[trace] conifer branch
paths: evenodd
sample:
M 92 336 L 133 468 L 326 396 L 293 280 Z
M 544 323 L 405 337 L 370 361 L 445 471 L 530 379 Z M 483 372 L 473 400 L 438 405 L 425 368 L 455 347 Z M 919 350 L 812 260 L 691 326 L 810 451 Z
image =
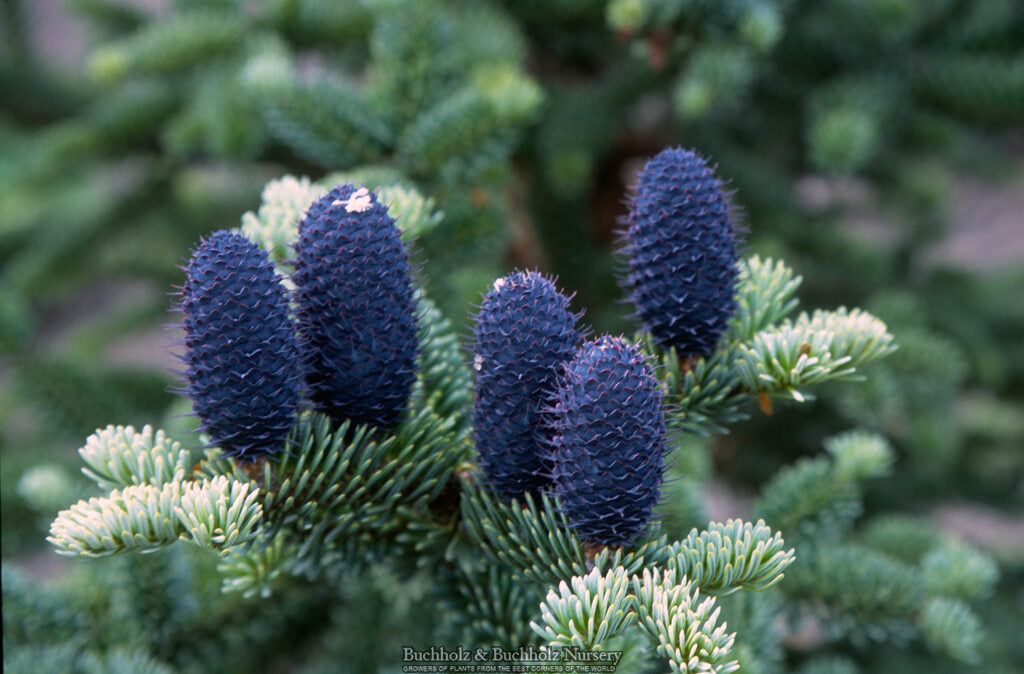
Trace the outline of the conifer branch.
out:
M 672 430 L 679 430 L 702 436 L 727 432 L 726 424 L 733 423 L 746 417 L 739 407 L 748 398 L 740 392 L 733 364 L 734 356 L 732 351 L 720 349 L 707 358 L 701 358 L 685 367 L 675 348 L 663 349 L 655 344 L 649 335 L 640 335 L 640 343 L 645 354 L 655 359 L 654 373 L 665 383 L 666 391 L 665 401 L 667 405 L 666 422 Z
M 447 602 L 451 608 L 451 621 L 461 633 L 466 643 L 478 643 L 504 647 L 514 651 L 537 638 L 531 628 L 531 621 L 535 616 L 541 597 L 537 589 L 530 585 L 514 581 L 512 571 L 501 565 L 480 564 L 478 560 L 466 560 L 455 566 L 445 580 L 450 588 L 451 596 Z
M 978 664 L 981 660 L 982 625 L 977 615 L 961 600 L 942 597 L 931 598 L 925 605 L 920 616 L 919 626 L 926 642 L 935 649 L 941 651 L 958 660 L 971 664 Z
M 51 526 L 48 541 L 55 546 L 59 554 L 98 557 L 133 549 L 152 550 L 182 539 L 190 540 L 203 547 L 220 551 L 246 542 L 254 535 L 262 517 L 262 509 L 257 501 L 258 493 L 247 483 L 233 481 L 224 476 L 200 482 L 169 482 L 159 487 L 147 484 L 136 485 L 113 491 L 108 497 L 96 497 L 78 503 L 60 513 Z
M 999 578 L 999 570 L 993 559 L 987 555 L 961 542 L 937 546 L 921 560 L 921 567 L 928 590 L 933 593 L 953 598 L 968 600 L 988 597 L 993 591 L 995 585 Z
M 258 596 L 265 598 L 270 596 L 276 582 L 286 573 L 290 572 L 291 560 L 295 554 L 295 546 L 286 544 L 283 535 L 277 535 L 269 542 L 262 545 L 254 545 L 248 548 L 244 546 L 234 548 L 226 554 L 218 565 L 218 571 L 222 578 L 222 587 L 225 592 L 239 592 L 246 598 Z
M 290 80 L 263 87 L 261 101 L 265 119 L 274 136 L 303 158 L 323 166 L 334 168 L 346 167 L 378 159 L 391 143 L 392 129 L 371 110 L 362 93 L 353 83 L 339 83 L 325 79 L 306 83 Z
M 244 41 L 246 26 L 241 17 L 230 13 L 200 9 L 173 15 L 165 20 L 150 22 L 124 41 L 104 46 L 93 55 L 90 66 L 95 74 L 104 80 L 116 81 L 131 75 L 166 75 L 186 71 L 214 58 L 227 55 L 237 50 Z
M 666 570 L 663 574 L 656 569 L 644 569 L 642 576 L 635 576 L 632 580 L 636 601 L 638 623 L 654 644 L 658 653 L 668 660 L 673 672 L 684 674 L 695 672 L 712 672 L 719 674 L 735 671 L 738 667 L 736 660 L 727 660 L 735 640 L 735 633 L 726 633 L 726 624 L 717 625 L 719 610 L 713 597 L 700 600 L 699 591 L 683 576 L 677 584 L 675 570 Z
M 894 460 L 892 450 L 884 439 L 874 434 L 854 431 L 829 438 L 824 442 L 833 460 L 823 457 L 803 459 L 779 471 L 764 488 L 754 508 L 755 515 L 784 532 L 838 531 L 850 525 L 861 513 L 859 482 L 867 479 L 887 475 Z
M 450 444 L 452 422 L 441 420 L 428 409 L 422 409 L 393 435 L 377 438 L 364 426 L 355 426 L 346 421 L 334 429 L 327 417 L 312 412 L 301 420 L 292 441 L 293 450 L 266 464 L 262 480 L 263 508 L 266 515 L 266 534 L 272 537 L 285 530 L 289 540 L 301 542 L 296 555 L 301 559 L 321 559 L 324 555 L 358 553 L 361 547 L 373 539 L 379 545 L 398 536 L 404 527 L 405 519 L 401 514 L 419 512 L 441 492 L 464 451 L 463 446 Z
M 585 546 L 572 533 L 555 500 L 543 493 L 537 500 L 527 492 L 520 501 L 499 500 L 484 489 L 465 482 L 462 503 L 463 523 L 469 535 L 491 559 L 510 568 L 516 577 L 550 586 L 568 578 L 585 575 L 592 566 L 606 568 L 610 565 L 624 567 L 628 573 L 637 573 L 643 566 L 664 560 L 666 553 L 665 538 L 652 539 L 633 551 L 604 548 L 590 561 Z
M 665 567 L 676 571 L 678 576 L 687 578 L 695 585 L 709 594 L 726 595 L 741 589 L 760 590 L 770 587 L 782 579 L 784 570 L 794 561 L 794 550 L 784 550 L 784 542 L 778 531 L 773 534 L 761 519 L 755 525 L 734 518 L 724 524 L 712 522 L 706 531 L 692 530 L 686 539 L 671 544 L 672 553 Z
M 163 430 L 155 430 L 148 425 L 138 432 L 131 426 L 116 426 L 111 425 L 89 436 L 79 453 L 86 465 L 82 470 L 84 474 L 94 480 L 101 489 L 118 489 L 129 486 L 146 484 L 158 487 L 166 483 L 183 481 L 190 472 L 194 464 L 188 451 L 176 441 L 169 438 Z
M 802 283 L 802 277 L 794 276 L 794 272 L 781 261 L 753 255 L 740 261 L 736 295 L 737 303 L 729 335 L 730 339 L 737 342 L 744 342 L 753 338 L 756 334 L 783 319 L 797 307 L 798 301 L 793 295 Z
M 541 606 L 541 617 L 543 625 L 531 621 L 531 628 L 552 646 L 565 646 L 588 650 L 598 649 L 636 622 L 636 614 L 633 609 L 630 577 L 623 568 L 615 566 L 602 575 L 600 568 L 594 568 L 584 576 L 573 576 L 567 584 L 563 579 L 557 587 L 550 590 Z
M 877 434 L 864 431 L 852 431 L 825 439 L 823 445 L 833 460 L 833 472 L 836 480 L 843 482 L 857 482 L 886 475 L 890 472 L 895 456 L 891 447 L 885 439 Z
M 823 603 L 836 611 L 853 616 L 857 623 L 882 624 L 894 620 L 910 622 L 925 603 L 926 589 L 918 571 L 883 555 L 854 544 L 811 545 L 802 547 L 799 562 L 791 567 L 784 589 L 793 596 Z
M 292 247 L 298 233 L 298 224 L 308 207 L 326 191 L 305 177 L 297 178 L 289 175 L 269 181 L 264 187 L 261 196 L 261 204 L 257 212 L 247 211 L 242 217 L 241 232 L 267 250 L 274 262 L 280 264 L 291 259 L 294 254 Z
M 855 483 L 836 479 L 831 463 L 824 458 L 802 460 L 778 472 L 765 487 L 754 508 L 754 515 L 786 533 L 802 528 L 834 530 L 852 523 L 862 512 L 858 489 Z
M 740 345 L 737 366 L 740 381 L 748 391 L 773 395 L 788 395 L 801 402 L 808 397 L 799 388 L 829 381 L 855 378 L 855 368 L 893 352 L 892 338 L 881 321 L 857 308 L 851 311 L 841 308 L 835 311 L 815 311 L 813 315 L 802 314 L 796 319 L 758 332 L 751 341 Z

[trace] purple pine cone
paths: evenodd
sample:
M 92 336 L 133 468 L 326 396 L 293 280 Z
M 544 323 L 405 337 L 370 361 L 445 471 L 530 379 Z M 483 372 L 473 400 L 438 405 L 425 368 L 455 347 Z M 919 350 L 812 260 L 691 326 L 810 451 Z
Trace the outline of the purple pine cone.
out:
M 416 306 L 407 251 L 394 220 L 372 192 L 348 184 L 336 187 L 312 204 L 299 226 L 294 274 L 295 296 L 307 387 L 314 406 L 332 417 L 383 428 L 396 426 L 405 415 L 416 376 L 415 368 L 418 348 Z
M 281 450 L 300 404 L 300 379 L 294 366 L 299 353 L 283 284 L 264 251 L 240 234 L 218 230 L 201 242 L 188 263 L 180 308 L 184 314 L 186 382 L 184 393 L 189 398 L 205 432 L 229 456 L 246 463 Z
M 658 381 L 640 352 L 620 338 L 602 336 L 583 345 L 558 381 L 553 448 L 555 492 L 572 529 L 580 539 L 590 543 L 620 546 L 632 542 L 642 533 L 658 500 L 663 474 L 666 430 Z
M 550 465 L 546 459 L 551 432 L 541 411 L 551 406 L 555 379 L 563 364 L 572 357 L 580 338 L 576 325 L 578 317 L 569 310 L 569 298 L 559 292 L 551 280 L 534 271 L 513 273 L 496 281 L 483 300 L 475 325 L 474 367 L 476 374 L 474 429 L 479 460 L 489 486 L 498 493 L 515 499 L 526 492 L 536 492 L 550 482 Z
M 737 239 L 721 184 L 705 160 L 692 151 L 668 147 L 649 161 L 639 176 L 635 194 L 631 200 L 625 250 L 629 260 L 628 284 L 631 290 L 631 299 L 646 330 L 663 346 L 674 346 L 682 356 L 702 356 L 713 351 L 735 311 L 735 287 L 737 276 Z

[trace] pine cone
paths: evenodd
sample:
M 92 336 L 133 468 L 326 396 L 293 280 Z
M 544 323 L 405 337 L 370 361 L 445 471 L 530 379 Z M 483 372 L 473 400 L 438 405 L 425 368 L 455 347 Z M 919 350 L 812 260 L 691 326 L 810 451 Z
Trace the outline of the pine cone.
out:
M 201 422 L 201 427 L 226 454 L 244 463 L 281 451 L 300 403 L 300 380 L 295 368 L 298 350 L 284 287 L 266 253 L 243 235 L 219 230 L 203 240 L 190 258 L 180 306 L 184 315 L 186 380 L 185 392 Z
M 569 311 L 569 298 L 559 292 L 552 282 L 537 272 L 515 272 L 496 281 L 485 297 L 476 319 L 474 357 L 476 376 L 474 428 L 480 463 L 490 487 L 505 496 L 516 498 L 527 492 L 535 492 L 549 482 L 550 468 L 546 459 L 551 430 L 540 412 L 550 406 L 555 378 L 562 365 L 572 357 L 580 337 L 576 324 L 578 317 Z
M 559 378 L 556 393 L 553 448 L 553 472 L 555 492 L 573 531 L 585 542 L 606 545 L 626 545 L 642 533 L 658 500 L 662 480 L 666 430 L 662 407 L 662 394 L 648 364 L 638 350 L 619 338 L 604 336 L 584 344 Z
M 737 276 L 737 238 L 729 213 L 729 207 L 719 181 L 704 159 L 693 152 L 679 148 L 667 148 L 648 162 L 639 176 L 636 192 L 631 201 L 625 250 L 629 260 L 628 284 L 631 289 L 631 297 L 644 328 L 664 347 L 674 346 L 681 356 L 702 356 L 712 352 L 735 311 L 735 287 Z
M 407 252 L 394 220 L 372 192 L 348 184 L 336 187 L 311 205 L 300 225 L 293 278 L 306 383 L 314 406 L 332 417 L 383 428 L 396 426 L 405 414 L 416 377 L 415 367 L 418 347 L 416 307 Z

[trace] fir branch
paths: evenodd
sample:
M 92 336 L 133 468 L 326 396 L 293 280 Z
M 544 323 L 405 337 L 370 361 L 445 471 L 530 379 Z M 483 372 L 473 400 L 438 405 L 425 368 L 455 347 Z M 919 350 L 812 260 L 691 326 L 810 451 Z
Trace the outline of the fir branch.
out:
M 582 544 L 571 534 L 567 522 L 547 495 L 541 495 L 539 508 L 531 494 L 525 494 L 522 503 L 499 501 L 486 490 L 464 481 L 461 503 L 462 520 L 467 532 L 491 559 L 506 566 L 527 580 L 548 584 L 586 572 L 586 556 Z
M 774 589 L 766 592 L 739 592 L 715 598 L 722 611 L 722 618 L 738 636 L 738 641 L 732 652 L 740 665 L 740 671 L 766 672 L 777 671 L 786 657 L 782 641 L 784 618 L 784 594 Z
M 400 529 L 394 537 L 394 542 L 401 548 L 391 551 L 392 560 L 412 562 L 411 567 L 418 569 L 429 569 L 439 563 L 441 557 L 449 558 L 454 544 L 452 529 L 447 520 L 449 513 L 440 508 L 435 508 L 437 502 L 445 499 L 443 492 L 436 500 L 429 502 L 427 510 L 401 505 L 396 509 L 396 518 L 400 524 Z M 451 488 L 450 482 L 445 488 Z
M 487 491 L 465 481 L 461 502 L 463 524 L 471 539 L 480 546 L 489 558 L 510 568 L 517 578 L 548 585 L 576 576 L 583 576 L 593 567 L 623 566 L 628 573 L 635 573 L 646 565 L 662 561 L 667 551 L 664 537 L 648 542 L 633 551 L 603 549 L 589 562 L 585 546 L 572 533 L 555 500 L 545 494 L 536 499 L 528 492 L 521 501 L 499 500 Z
M 2 631 L 5 649 L 12 644 L 39 644 L 50 642 L 76 643 L 87 626 L 79 607 L 69 600 L 67 595 L 48 585 L 41 585 L 33 581 L 13 564 L 4 564 L 0 573 L 3 592 Z
M 759 332 L 783 319 L 797 307 L 798 301 L 793 295 L 802 283 L 802 277 L 794 276 L 794 272 L 781 261 L 754 255 L 740 261 L 736 296 L 737 304 L 729 335 L 731 341 L 742 342 L 750 340 Z
M 95 497 L 85 501 L 80 501 L 67 510 L 61 511 L 51 525 L 48 541 L 58 548 L 58 553 L 68 555 L 103 556 L 129 549 L 154 549 L 177 541 L 183 530 L 173 508 L 180 501 L 181 484 L 173 481 L 160 488 L 149 485 L 140 485 L 113 491 L 109 497 Z
M 934 648 L 946 653 L 952 657 L 971 664 L 977 664 L 981 658 L 982 625 L 980 620 L 963 601 L 944 597 L 929 599 L 922 610 L 918 624 L 927 643 Z
M 452 594 L 445 601 L 454 628 L 461 632 L 461 643 L 478 644 L 482 646 L 500 646 L 514 650 L 527 645 L 537 637 L 531 630 L 531 621 L 540 602 L 540 596 L 533 587 L 515 581 L 510 570 L 500 565 L 460 564 L 453 569 L 446 585 Z
M 263 480 L 265 527 L 272 538 L 282 526 L 306 523 L 313 525 L 323 518 L 323 512 L 346 501 L 349 493 L 346 489 L 354 491 L 357 485 L 345 485 L 349 471 L 370 469 L 370 460 L 353 461 L 354 455 L 364 455 L 369 442 L 367 427 L 351 427 L 346 421 L 333 434 L 329 418 L 318 414 L 308 414 L 303 416 L 289 441 L 293 449 L 265 466 Z
M 293 450 L 266 464 L 263 476 L 263 504 L 269 537 L 283 531 L 298 546 L 296 572 L 317 577 L 331 561 L 363 556 L 392 541 L 403 531 L 409 517 L 414 518 L 440 493 L 465 451 L 465 446 L 452 442 L 454 421 L 441 419 L 424 407 L 389 436 L 375 437 L 367 426 L 356 426 L 346 421 L 334 430 L 328 417 L 312 412 L 301 419 L 290 440 Z M 427 540 L 442 542 L 436 535 Z
M 841 308 L 835 311 L 816 311 L 810 316 L 803 312 L 797 319 L 758 332 L 749 343 L 740 344 L 736 366 L 740 380 L 747 391 L 772 395 L 788 395 L 801 402 L 809 397 L 798 388 L 827 381 L 854 379 L 857 367 L 893 352 L 892 338 L 881 321 L 861 310 Z
M 884 623 L 894 620 L 910 622 L 925 603 L 926 593 L 923 581 L 916 570 L 886 556 L 854 544 L 819 544 L 802 546 L 799 562 L 791 567 L 784 588 L 791 596 L 824 603 L 834 610 L 853 616 L 858 623 Z
M 921 562 L 921 569 L 929 592 L 953 598 L 968 599 L 979 599 L 990 596 L 999 577 L 999 569 L 993 559 L 972 547 L 965 544 L 948 544 L 937 547 L 927 554 Z
M 905 563 L 915 565 L 941 542 L 942 534 L 936 526 L 923 518 L 904 515 L 885 515 L 869 522 L 863 533 L 863 541 L 866 545 Z
M 685 367 L 674 348 L 663 349 L 655 344 L 649 334 L 638 336 L 644 354 L 655 360 L 654 373 L 665 383 L 666 422 L 671 430 L 678 430 L 702 436 L 727 432 L 726 425 L 747 417 L 738 407 L 747 399 L 740 389 L 733 367 L 734 353 L 731 349 L 719 349 L 708 358 L 701 358 Z
M 713 522 L 706 531 L 699 532 L 694 528 L 685 540 L 671 544 L 672 555 L 667 561 L 667 568 L 675 570 L 680 577 L 685 576 L 695 585 L 709 594 L 726 595 L 741 589 L 761 590 L 770 587 L 782 579 L 784 569 L 794 561 L 794 550 L 784 550 L 784 541 L 778 532 L 773 533 L 760 519 L 755 525 L 735 518 L 724 524 Z
M 862 431 L 853 431 L 828 438 L 823 443 L 826 450 L 833 457 L 833 470 L 836 480 L 843 482 L 853 482 L 888 475 L 895 459 L 894 453 L 889 444 L 883 437 L 873 433 Z
M 453 444 L 466 441 L 470 428 L 469 412 L 473 398 L 472 376 L 465 362 L 465 357 L 450 322 L 441 313 L 433 302 L 421 292 L 418 299 L 420 349 L 417 366 L 418 381 L 413 394 L 421 396 L 421 405 L 431 408 L 439 418 L 447 420 L 452 424 Z M 464 454 L 468 459 L 469 450 L 468 446 Z
M 290 561 L 295 553 L 295 548 L 285 543 L 284 535 L 279 535 L 267 544 L 249 549 L 235 548 L 229 550 L 218 565 L 218 571 L 222 579 L 222 588 L 224 592 L 240 592 L 243 597 L 250 598 L 258 595 L 263 598 L 269 597 L 276 582 L 286 573 L 290 571 Z
M 896 350 L 892 337 L 883 322 L 871 314 L 856 308 L 849 310 L 844 307 L 831 311 L 816 310 L 808 319 L 807 314 L 801 314 L 794 323 L 798 326 L 805 325 L 813 332 L 822 332 L 833 335 L 829 347 L 834 360 L 849 358 L 848 367 L 857 368 L 871 361 L 888 355 Z
M 403 132 L 397 143 L 399 154 L 421 174 L 439 171 L 447 163 L 458 158 L 461 163 L 471 164 L 473 155 L 465 156 L 468 148 L 472 148 L 474 154 L 478 154 L 489 145 L 494 145 L 495 135 L 501 128 L 491 106 L 475 88 L 467 86 L 417 115 Z
M 518 67 L 509 62 L 483 64 L 473 70 L 472 77 L 472 85 L 480 91 L 494 113 L 503 122 L 521 125 L 533 121 L 544 99 L 543 91 L 538 84 Z
M 832 464 L 824 458 L 802 460 L 778 472 L 764 488 L 754 508 L 754 515 L 784 532 L 793 532 L 800 528 L 817 532 L 836 531 L 848 526 L 861 514 L 862 508 L 856 483 L 836 479 Z
M 253 536 L 262 517 L 262 511 L 258 501 L 258 493 L 251 484 L 234 481 L 222 476 L 210 482 L 183 482 L 180 497 L 180 504 L 174 507 L 183 528 L 185 536 L 202 547 L 218 550 L 227 549 L 246 542 Z
M 667 659 L 674 673 L 704 672 L 725 673 L 735 671 L 738 667 L 736 660 L 727 660 L 735 640 L 735 633 L 726 633 L 726 624 L 716 625 L 719 611 L 713 596 L 700 601 L 699 591 L 683 576 L 677 585 L 675 570 L 666 570 L 663 574 L 656 569 L 644 569 L 643 574 L 632 579 L 639 625 L 655 645 L 658 654 Z
M 298 233 L 298 224 L 310 205 L 326 191 L 305 177 L 297 178 L 287 175 L 266 183 L 261 194 L 261 205 L 256 213 L 249 211 L 242 215 L 240 232 L 266 249 L 275 263 L 290 262 L 294 255 L 293 245 Z
M 415 188 L 392 184 L 377 189 L 378 200 L 387 206 L 391 217 L 395 219 L 397 224 L 402 231 L 403 240 L 413 241 L 435 228 L 444 218 L 443 212 L 436 210 L 436 204 L 434 199 L 430 197 L 425 197 Z
M 453 48 L 456 26 L 447 7 L 435 2 L 421 2 L 412 4 L 394 5 L 384 4 L 379 6 L 369 40 L 370 54 L 369 69 L 378 98 L 388 103 L 386 110 L 396 128 L 405 128 L 419 112 L 429 108 L 450 92 L 449 84 L 460 69 L 457 49 Z
M 630 577 L 622 567 L 613 567 L 603 574 L 597 567 L 584 576 L 573 576 L 568 583 L 561 581 L 556 589 L 551 589 L 541 604 L 541 617 L 543 625 L 534 622 L 530 623 L 531 628 L 552 646 L 574 647 L 585 650 L 595 650 L 605 645 L 607 641 L 617 636 L 637 620 L 633 608 L 632 595 L 628 594 L 631 587 Z
M 83 150 L 102 155 L 111 155 L 124 148 L 130 148 L 150 141 L 167 117 L 179 106 L 180 93 L 167 83 L 157 80 L 141 80 L 127 83 L 99 99 L 91 105 L 86 115 L 83 129 L 92 140 Z M 61 162 L 76 156 L 73 152 L 60 157 Z
M 131 426 L 110 426 L 89 436 L 79 453 L 86 465 L 82 470 L 85 475 L 95 481 L 100 488 L 106 490 L 146 484 L 158 487 L 169 482 L 182 482 L 190 472 L 194 464 L 189 452 L 176 441 L 168 437 L 163 430 L 155 430 L 147 424 L 139 433 Z
M 219 550 L 246 542 L 254 535 L 262 516 L 262 510 L 257 500 L 258 492 L 245 483 L 229 480 L 225 475 L 200 482 L 170 482 L 158 487 L 147 484 L 130 486 L 113 492 L 107 497 L 97 497 L 82 501 L 61 512 L 51 525 L 48 541 L 56 547 L 59 554 L 98 557 L 133 549 L 152 550 L 182 539 L 191 540 L 202 547 Z
M 352 83 L 343 84 L 325 79 L 308 83 L 291 81 L 275 82 L 262 86 L 260 100 L 266 120 L 274 136 L 303 158 L 333 169 L 376 160 L 392 142 L 392 131 L 384 121 L 374 114 L 358 88 Z
M 117 81 L 130 75 L 164 75 L 182 72 L 216 58 L 236 52 L 244 42 L 246 26 L 240 15 L 202 9 L 178 14 L 148 23 L 126 40 L 104 46 L 92 56 L 90 67 L 100 79 Z

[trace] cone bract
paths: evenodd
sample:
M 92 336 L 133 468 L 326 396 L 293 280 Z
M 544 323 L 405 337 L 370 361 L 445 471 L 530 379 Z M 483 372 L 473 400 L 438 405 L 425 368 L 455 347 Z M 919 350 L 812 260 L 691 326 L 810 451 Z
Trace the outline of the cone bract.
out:
M 294 367 L 299 353 L 283 284 L 264 251 L 242 235 L 219 230 L 201 242 L 187 265 L 181 305 L 185 335 L 186 394 L 201 422 L 201 427 L 227 455 L 248 462 L 280 450 L 293 423 L 300 402 L 300 379 Z
M 584 541 L 608 545 L 626 545 L 642 533 L 658 500 L 662 480 L 666 430 L 662 406 L 662 394 L 650 367 L 637 349 L 619 338 L 604 336 L 582 345 L 558 381 L 554 419 L 553 470 L 556 494 L 573 531 Z
M 648 162 L 639 176 L 635 194 L 631 200 L 625 250 L 629 260 L 628 282 L 632 300 L 645 329 L 664 347 L 674 346 L 683 357 L 705 355 L 713 351 L 735 310 L 735 289 L 738 257 L 736 236 L 721 183 L 703 158 L 691 151 L 680 148 L 667 148 Z
M 407 252 L 394 220 L 372 192 L 347 184 L 336 187 L 312 204 L 299 226 L 293 279 L 307 387 L 314 406 L 332 417 L 387 428 L 399 423 L 407 408 L 416 375 L 415 368 L 418 344 L 414 294 Z
M 551 431 L 541 411 L 550 406 L 556 376 L 562 364 L 572 357 L 580 337 L 575 325 L 577 318 L 569 309 L 569 298 L 559 292 L 552 282 L 537 272 L 515 272 L 497 281 L 485 297 L 477 317 L 475 327 L 474 367 L 476 374 L 474 429 L 481 468 L 490 487 L 503 495 L 515 498 L 528 491 L 535 492 L 549 482 L 550 467 L 546 459 Z

